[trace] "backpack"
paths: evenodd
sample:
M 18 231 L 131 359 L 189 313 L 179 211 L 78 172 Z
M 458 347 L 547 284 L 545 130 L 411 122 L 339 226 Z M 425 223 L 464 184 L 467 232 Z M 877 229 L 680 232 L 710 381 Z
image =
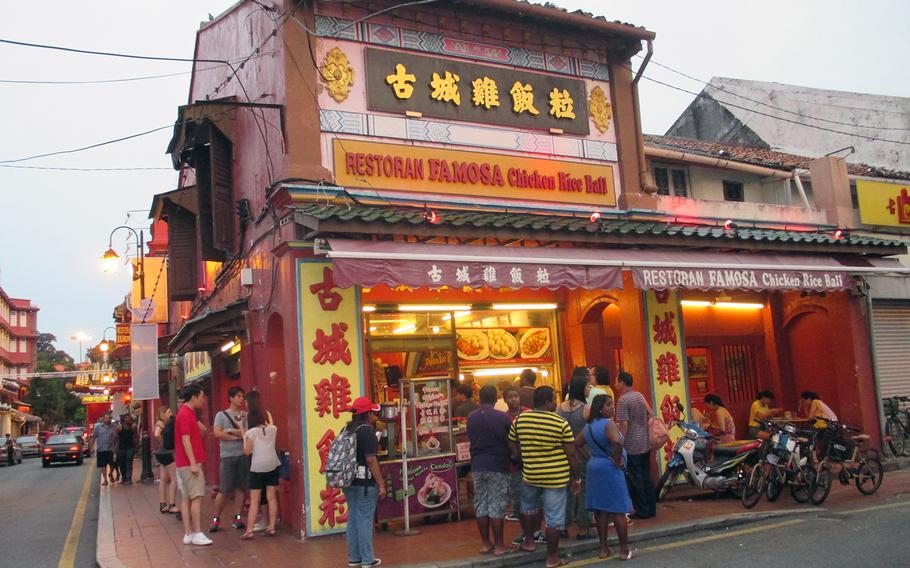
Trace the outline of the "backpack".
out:
M 346 428 L 335 438 L 330 447 L 326 460 L 325 471 L 329 487 L 342 488 L 350 486 L 354 478 L 357 465 L 357 444 L 356 431 L 369 424 L 362 424 L 355 429 Z
M 175 450 L 175 420 L 173 417 L 165 423 L 162 432 L 162 438 L 163 448 L 167 450 Z

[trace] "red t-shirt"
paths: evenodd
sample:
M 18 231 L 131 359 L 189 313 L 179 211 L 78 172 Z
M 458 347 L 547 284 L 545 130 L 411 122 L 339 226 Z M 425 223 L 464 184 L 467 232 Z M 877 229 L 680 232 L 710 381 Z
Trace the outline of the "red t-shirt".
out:
M 179 409 L 175 422 L 175 461 L 176 467 L 189 467 L 191 464 L 184 448 L 182 436 L 189 435 L 194 457 L 196 463 L 201 464 L 205 462 L 206 458 L 201 433 L 198 425 L 195 411 L 184 404 Z

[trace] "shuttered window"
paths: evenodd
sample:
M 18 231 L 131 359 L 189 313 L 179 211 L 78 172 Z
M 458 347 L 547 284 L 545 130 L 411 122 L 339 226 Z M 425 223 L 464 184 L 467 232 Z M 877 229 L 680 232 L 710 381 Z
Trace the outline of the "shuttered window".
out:
M 234 215 L 232 179 L 232 144 L 220 130 L 207 121 L 200 129 L 196 138 L 197 144 L 194 148 L 194 161 L 196 172 L 196 182 L 199 192 L 199 225 L 202 260 L 223 261 L 234 255 Z
M 198 276 L 197 265 L 196 226 L 196 216 L 181 208 L 175 208 L 168 216 L 168 269 L 167 273 L 169 297 L 170 301 L 181 301 L 192 300 L 196 297 Z
M 877 374 L 882 397 L 910 395 L 910 303 L 884 303 L 874 302 L 872 311 L 874 336 L 873 341 L 876 359 Z

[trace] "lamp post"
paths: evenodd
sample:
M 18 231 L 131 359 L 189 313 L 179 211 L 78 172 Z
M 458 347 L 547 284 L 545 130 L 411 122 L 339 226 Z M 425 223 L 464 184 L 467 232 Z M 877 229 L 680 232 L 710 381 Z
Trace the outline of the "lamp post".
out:
M 102 264 L 104 272 L 111 272 L 117 269 L 120 256 L 113 250 L 112 241 L 114 235 L 118 230 L 123 229 L 130 231 L 137 240 L 138 248 L 138 258 L 137 269 L 132 278 L 139 281 L 140 289 L 140 306 L 145 297 L 144 233 L 122 224 L 112 230 L 109 237 L 109 246 L 102 256 Z M 140 423 L 142 459 L 142 470 L 139 482 L 148 483 L 155 481 L 152 469 L 151 451 L 148 425 L 151 420 L 151 414 L 152 406 L 149 400 L 143 401 Z
M 73 341 L 77 341 L 79 345 L 79 363 L 81 367 L 83 360 L 84 355 L 83 346 L 83 342 L 87 341 L 92 338 L 80 330 L 69 338 Z

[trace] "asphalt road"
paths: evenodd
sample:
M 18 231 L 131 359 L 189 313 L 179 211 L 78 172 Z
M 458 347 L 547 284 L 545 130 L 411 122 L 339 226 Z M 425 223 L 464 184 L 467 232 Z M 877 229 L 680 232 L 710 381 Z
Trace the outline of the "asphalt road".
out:
M 910 499 L 906 495 L 891 503 L 855 509 L 782 517 L 758 523 L 700 532 L 682 536 L 633 544 L 633 564 L 651 567 L 673 567 L 694 566 L 699 568 L 741 566 L 758 566 L 762 568 L 831 566 L 868 567 L 887 567 L 910 566 Z M 577 558 L 567 567 L 602 566 L 608 563 L 595 558 Z M 618 547 L 613 546 L 613 553 L 618 556 Z M 608 565 L 616 565 L 615 556 Z
M 94 459 L 88 460 L 81 466 L 65 464 L 42 468 L 40 458 L 24 458 L 22 465 L 0 467 L 0 512 L 2 516 L 0 523 L 0 566 L 39 568 L 87 568 L 95 566 L 95 548 L 97 530 L 99 479 Z M 82 521 L 81 531 L 74 532 L 70 546 L 65 548 L 86 482 L 86 475 L 91 477 L 85 497 L 83 514 L 77 519 Z

